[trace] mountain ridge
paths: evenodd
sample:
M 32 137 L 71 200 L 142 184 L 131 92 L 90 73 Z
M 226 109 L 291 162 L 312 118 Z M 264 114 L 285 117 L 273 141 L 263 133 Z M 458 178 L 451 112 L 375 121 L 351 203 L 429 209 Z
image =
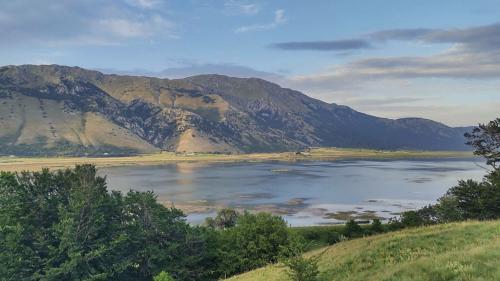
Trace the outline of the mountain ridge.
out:
M 420 118 L 389 119 L 372 116 L 355 110 L 347 106 L 324 102 L 310 97 L 302 93 L 259 78 L 238 78 L 215 74 L 199 75 L 178 79 L 108 74 L 82 68 L 56 65 L 0 66 L 0 154 L 38 155 L 43 154 L 71 155 L 92 154 L 125 154 L 146 153 L 164 150 L 182 152 L 209 152 L 232 153 L 295 150 L 313 146 L 328 146 L 385 149 L 450 150 L 465 150 L 463 134 L 469 127 L 453 128 L 431 120 Z

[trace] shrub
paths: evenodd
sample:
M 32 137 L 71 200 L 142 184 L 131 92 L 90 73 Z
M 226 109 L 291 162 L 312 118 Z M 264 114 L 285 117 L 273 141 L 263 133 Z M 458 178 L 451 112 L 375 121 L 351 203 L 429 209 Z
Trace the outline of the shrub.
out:
M 275 263 L 281 255 L 288 256 L 294 254 L 298 251 L 298 247 L 297 238 L 291 234 L 285 221 L 280 217 L 265 213 L 251 214 L 246 212 L 238 217 L 236 225 L 221 232 L 220 252 L 222 261 L 221 267 L 224 274 L 228 276 L 256 268 L 269 263 Z
M 354 238 L 363 236 L 364 232 L 362 228 L 356 221 L 351 219 L 346 224 L 344 228 L 343 233 L 346 237 L 350 238 Z
M 284 260 L 283 259 L 283 264 L 288 267 L 287 275 L 289 276 L 292 281 L 314 281 L 318 280 L 319 271 L 318 266 L 319 256 L 306 258 L 301 255 L 297 255 Z
M 383 226 L 380 220 L 378 219 L 374 219 L 369 229 L 371 233 L 375 234 L 377 233 L 381 233 L 385 231 Z

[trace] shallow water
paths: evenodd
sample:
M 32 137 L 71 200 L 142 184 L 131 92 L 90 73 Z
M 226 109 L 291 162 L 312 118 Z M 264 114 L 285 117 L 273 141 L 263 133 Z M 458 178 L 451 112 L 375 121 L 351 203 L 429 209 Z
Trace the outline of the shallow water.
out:
M 401 211 L 417 208 L 432 203 L 460 179 L 480 179 L 485 172 L 473 160 L 400 160 L 388 161 L 354 160 L 327 162 L 319 161 L 286 163 L 282 162 L 216 164 L 196 163 L 182 163 L 157 166 L 137 166 L 117 167 L 102 169 L 100 173 L 107 176 L 109 189 L 125 191 L 132 189 L 144 191 L 153 190 L 158 196 L 159 201 L 170 203 L 183 209 L 189 213 L 188 221 L 199 224 L 206 217 L 214 214 L 216 208 L 227 206 L 242 209 L 269 211 L 281 215 L 293 226 L 336 223 L 341 222 L 327 214 L 349 211 L 358 219 L 363 219 L 365 214 L 386 218 L 394 217 Z

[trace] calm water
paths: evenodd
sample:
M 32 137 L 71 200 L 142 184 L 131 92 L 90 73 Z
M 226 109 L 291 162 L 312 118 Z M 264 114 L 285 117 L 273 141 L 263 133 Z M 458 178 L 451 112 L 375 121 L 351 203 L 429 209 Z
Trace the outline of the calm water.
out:
M 145 191 L 152 190 L 157 194 L 160 201 L 171 203 L 189 213 L 188 220 L 193 223 L 199 223 L 207 216 L 214 214 L 216 208 L 227 206 L 244 209 L 267 211 L 282 215 L 292 226 L 305 225 L 339 223 L 328 214 L 346 211 L 352 211 L 351 215 L 358 216 L 370 214 L 384 218 L 392 217 L 404 210 L 413 209 L 433 202 L 460 179 L 480 179 L 485 172 L 475 162 L 468 160 L 417 160 L 375 161 L 359 160 L 361 161 L 309 162 L 285 163 L 281 162 L 261 163 L 206 164 L 192 163 L 184 163 L 155 166 L 118 167 L 102 169 L 101 174 L 107 175 L 109 188 L 126 192 L 130 189 Z

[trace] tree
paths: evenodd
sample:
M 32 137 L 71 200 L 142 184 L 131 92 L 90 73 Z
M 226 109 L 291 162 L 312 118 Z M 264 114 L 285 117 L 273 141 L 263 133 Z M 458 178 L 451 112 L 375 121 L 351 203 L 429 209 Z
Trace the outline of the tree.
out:
M 218 237 L 216 232 L 207 228 L 192 227 L 186 223 L 184 214 L 180 210 L 165 207 L 156 201 L 156 196 L 150 192 L 130 192 L 124 196 L 118 192 L 107 192 L 105 178 L 97 176 L 97 171 L 93 165 L 81 165 L 74 168 L 53 172 L 47 171 L 17 174 L 11 173 L 0 173 L 0 280 L 37 280 L 104 280 L 149 281 L 163 271 L 169 272 L 177 280 L 183 281 L 206 280 L 215 280 L 219 277 L 217 253 Z
M 360 225 L 354 220 L 352 219 L 345 224 L 343 231 L 343 234 L 347 237 L 352 238 L 359 237 L 363 236 L 364 232 Z
M 370 232 L 375 234 L 376 233 L 380 233 L 384 232 L 384 229 L 382 224 L 380 220 L 379 219 L 374 219 L 372 222 L 371 226 L 370 224 Z
M 498 168 L 498 164 L 500 161 L 500 117 L 495 120 L 491 121 L 487 124 L 479 124 L 479 126 L 473 129 L 472 133 L 466 133 L 465 135 L 468 140 L 467 144 L 472 145 L 475 149 L 474 154 L 484 157 L 486 159 L 486 163 L 496 169 Z
M 236 225 L 238 214 L 234 209 L 227 208 L 223 208 L 217 212 L 217 216 L 214 218 L 207 218 L 205 222 L 206 222 L 206 225 L 213 228 L 222 229 L 230 228 Z
M 221 267 L 223 276 L 228 276 L 260 267 L 270 263 L 276 263 L 281 255 L 286 256 L 297 251 L 295 249 L 296 242 L 295 238 L 290 232 L 285 221 L 280 217 L 265 213 L 253 214 L 246 212 L 239 216 L 234 227 L 221 231 L 220 251 L 221 259 Z

